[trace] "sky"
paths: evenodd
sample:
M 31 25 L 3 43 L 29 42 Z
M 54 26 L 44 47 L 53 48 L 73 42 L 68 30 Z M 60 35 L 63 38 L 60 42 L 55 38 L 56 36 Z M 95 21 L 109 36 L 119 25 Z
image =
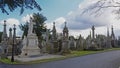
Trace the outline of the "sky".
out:
M 56 28 L 58 33 L 61 33 L 64 26 L 64 23 L 66 20 L 69 31 L 69 34 L 74 36 L 77 37 L 81 34 L 83 37 L 87 37 L 90 33 L 92 25 L 96 26 L 95 27 L 95 33 L 98 34 L 102 34 L 106 35 L 107 30 L 107 26 L 109 29 L 111 34 L 111 27 L 113 24 L 114 30 L 116 37 L 120 35 L 120 26 L 118 18 L 117 20 L 115 14 L 111 13 L 114 9 L 114 8 L 107 9 L 102 11 L 101 15 L 97 16 L 97 17 L 93 15 L 90 15 L 90 13 L 81 14 L 82 12 L 85 8 L 89 8 L 89 6 L 93 4 L 98 0 L 36 0 L 38 4 L 40 4 L 42 11 L 39 12 L 37 9 L 29 10 L 30 9 L 25 10 L 23 14 L 21 16 L 20 14 L 20 10 L 19 8 L 14 11 L 15 12 L 10 12 L 10 14 L 9 15 L 1 13 L 2 12 L 0 10 L 1 15 L 0 16 L 0 31 L 3 31 L 3 21 L 6 20 L 7 20 L 7 34 L 10 27 L 12 28 L 14 23 L 15 24 L 17 25 L 17 35 L 21 36 L 22 35 L 22 31 L 20 29 L 18 25 L 23 24 L 27 21 L 29 20 L 30 15 L 32 15 L 32 13 L 36 13 L 38 12 L 44 15 L 47 19 L 47 21 L 45 21 L 47 28 L 52 29 L 53 23 L 54 22 L 56 22 Z

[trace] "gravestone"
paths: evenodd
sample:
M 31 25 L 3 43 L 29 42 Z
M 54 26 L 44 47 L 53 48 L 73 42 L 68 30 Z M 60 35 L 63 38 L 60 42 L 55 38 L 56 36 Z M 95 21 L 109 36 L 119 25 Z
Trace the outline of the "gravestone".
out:
M 95 39 L 95 27 L 93 25 L 91 29 L 92 29 L 92 40 L 90 41 L 91 43 L 90 48 L 89 46 L 88 50 L 97 50 L 98 49 Z
M 69 38 L 69 46 L 70 50 L 75 50 L 76 46 L 75 43 L 76 43 L 74 38 L 75 37 L 71 36 Z
M 22 50 L 23 50 L 21 55 L 25 55 L 29 56 L 36 55 L 40 55 L 40 48 L 38 46 L 38 38 L 34 32 L 33 34 L 33 24 L 34 26 L 33 18 L 30 18 L 29 29 L 28 28 L 28 33 L 26 38 L 24 38 L 23 43 L 25 40 L 25 45 L 24 45 Z
M 51 54 L 53 54 L 57 53 L 59 48 L 58 49 L 59 45 L 58 47 L 57 34 L 55 24 L 55 22 L 53 22 L 53 26 L 52 33 L 51 38 L 52 36 L 51 40 L 50 51 Z
M 78 50 L 82 50 L 87 47 L 85 46 L 84 45 L 84 40 L 82 36 L 80 35 L 78 39 L 77 40 L 77 44 L 76 49 Z

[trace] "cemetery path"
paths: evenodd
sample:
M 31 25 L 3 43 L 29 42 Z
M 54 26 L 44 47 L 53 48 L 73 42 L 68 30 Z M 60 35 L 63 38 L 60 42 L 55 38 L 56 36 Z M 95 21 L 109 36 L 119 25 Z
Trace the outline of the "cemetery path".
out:
M 119 68 L 120 64 L 120 49 L 119 51 L 115 51 L 107 52 L 96 54 L 88 55 L 74 58 L 70 58 L 65 60 L 56 61 L 45 63 L 38 64 L 24 65 L 12 65 L 0 64 L 0 68 Z

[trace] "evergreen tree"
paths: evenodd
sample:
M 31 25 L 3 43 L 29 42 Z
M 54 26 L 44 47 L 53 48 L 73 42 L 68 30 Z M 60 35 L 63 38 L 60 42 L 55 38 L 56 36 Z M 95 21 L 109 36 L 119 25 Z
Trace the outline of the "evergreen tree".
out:
M 40 5 L 34 0 L 0 0 L 0 8 L 3 14 L 4 13 L 9 14 L 8 10 L 12 12 L 17 8 L 20 8 L 20 13 L 21 15 L 24 11 L 24 9 L 31 9 L 35 8 L 39 10 L 40 12 L 41 10 Z
M 35 24 L 33 27 L 34 32 L 37 34 L 39 40 L 43 38 L 41 36 L 42 34 L 42 33 L 46 31 L 46 27 L 44 22 L 47 20 L 46 17 L 45 18 L 42 14 L 36 13 L 34 13 L 33 16 L 33 20 Z M 23 32 L 23 36 L 27 36 L 28 30 L 28 22 L 25 24 L 23 24 L 19 25 L 20 28 Z

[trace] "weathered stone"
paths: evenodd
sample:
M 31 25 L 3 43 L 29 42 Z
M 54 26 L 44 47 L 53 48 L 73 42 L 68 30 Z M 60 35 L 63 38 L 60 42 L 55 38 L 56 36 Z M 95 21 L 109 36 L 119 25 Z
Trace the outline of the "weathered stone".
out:
M 69 40 L 69 33 L 68 29 L 66 25 L 66 21 L 65 23 L 65 26 L 63 30 L 63 36 L 62 43 L 62 47 L 61 54 L 68 53 L 70 53 L 69 44 L 68 46 Z
M 22 50 L 23 50 L 21 55 L 25 55 L 24 56 L 26 55 L 28 56 L 35 55 L 40 55 L 40 48 L 38 46 L 38 38 L 34 32 L 33 34 L 33 25 L 34 23 L 32 18 L 31 18 L 28 31 L 28 34 L 26 38 L 24 38 L 25 44 L 26 45 L 24 45 Z
M 76 48 L 76 42 L 73 36 L 70 36 L 69 39 L 69 46 L 70 50 L 75 50 Z

